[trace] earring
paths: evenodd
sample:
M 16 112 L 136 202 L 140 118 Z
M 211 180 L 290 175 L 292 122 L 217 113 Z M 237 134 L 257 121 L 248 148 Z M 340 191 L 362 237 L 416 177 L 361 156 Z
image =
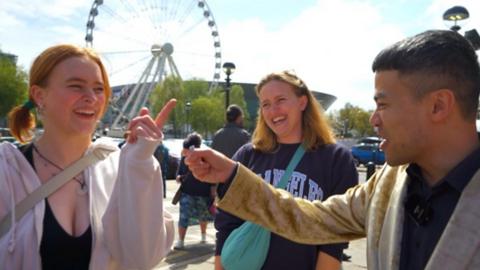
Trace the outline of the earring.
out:
M 37 114 L 38 116 L 42 116 L 44 112 L 45 107 L 46 106 L 42 104 L 38 104 L 38 106 L 36 108 Z

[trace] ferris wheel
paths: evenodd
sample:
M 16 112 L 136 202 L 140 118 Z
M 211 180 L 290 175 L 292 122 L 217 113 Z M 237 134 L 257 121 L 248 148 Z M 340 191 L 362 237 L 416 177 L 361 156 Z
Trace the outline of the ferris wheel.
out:
M 117 114 L 111 128 L 122 128 L 128 120 L 135 116 L 141 107 L 145 105 L 152 90 L 168 76 L 186 79 L 198 78 L 211 81 L 210 89 L 216 87 L 220 78 L 221 62 L 221 49 L 218 29 L 212 13 L 205 0 L 94 0 L 87 21 L 85 38 L 87 47 L 93 47 L 102 57 L 112 85 L 124 85 L 118 96 L 112 98 L 112 107 Z M 121 102 L 116 102 L 123 96 L 128 96 Z

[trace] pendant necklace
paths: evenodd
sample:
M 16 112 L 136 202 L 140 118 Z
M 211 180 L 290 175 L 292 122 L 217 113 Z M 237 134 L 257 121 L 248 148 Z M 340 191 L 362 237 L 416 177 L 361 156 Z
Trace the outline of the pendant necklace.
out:
M 58 170 L 63 171 L 64 169 L 53 162 L 40 153 L 40 152 L 36 146 L 34 145 L 36 144 L 32 144 L 33 150 L 37 153 L 40 158 L 44 160 L 44 167 L 47 167 L 48 163 L 49 164 L 53 166 L 58 169 Z M 73 181 L 74 179 L 80 186 L 79 190 L 78 188 L 77 190 L 77 194 L 80 195 L 84 195 L 88 192 L 88 188 L 86 183 L 82 176 L 82 180 L 78 179 L 78 174 L 77 177 L 73 177 Z M 55 174 L 56 173 L 52 174 L 52 177 L 58 174 L 59 173 Z

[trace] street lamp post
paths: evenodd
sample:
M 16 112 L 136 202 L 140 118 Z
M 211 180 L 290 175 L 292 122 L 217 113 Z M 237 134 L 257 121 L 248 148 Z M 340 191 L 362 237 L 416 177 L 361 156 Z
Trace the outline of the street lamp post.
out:
M 448 21 L 453 21 L 454 25 L 449 28 L 453 31 L 458 32 L 461 28 L 457 23 L 457 21 L 464 20 L 469 18 L 469 12 L 465 7 L 461 6 L 454 6 L 444 12 L 443 16 L 443 20 Z M 480 50 L 480 36 L 476 29 L 472 29 L 465 32 L 464 36 L 470 43 L 475 50 Z M 477 110 L 477 123 L 478 121 L 478 115 L 480 115 L 480 107 Z
M 225 78 L 226 83 L 225 92 L 225 108 L 228 108 L 229 104 L 229 94 L 231 85 L 230 82 L 231 82 L 230 75 L 234 73 L 235 69 L 236 68 L 234 63 L 230 62 L 226 62 L 223 64 L 223 68 L 225 75 L 226 73 L 226 80 Z
M 190 130 L 190 126 L 189 115 L 191 108 L 191 104 L 188 100 L 188 103 L 187 101 L 185 105 L 186 117 L 186 125 L 187 123 L 186 131 L 187 135 L 189 134 Z
M 443 16 L 443 20 L 450 22 L 453 22 L 453 25 L 449 28 L 453 31 L 458 32 L 462 27 L 456 23 L 459 21 L 465 20 L 469 18 L 469 12 L 465 7 L 461 6 L 455 6 L 450 8 L 444 12 Z M 476 50 L 480 49 L 480 36 L 475 28 L 470 30 L 466 31 L 464 36 L 471 44 L 474 48 Z
M 456 32 L 458 32 L 461 28 L 461 26 L 457 25 L 457 22 L 469 18 L 469 13 L 467 9 L 465 7 L 461 6 L 455 6 L 451 8 L 450 8 L 444 12 L 443 16 L 443 20 L 453 22 L 453 26 L 450 27 L 450 29 Z

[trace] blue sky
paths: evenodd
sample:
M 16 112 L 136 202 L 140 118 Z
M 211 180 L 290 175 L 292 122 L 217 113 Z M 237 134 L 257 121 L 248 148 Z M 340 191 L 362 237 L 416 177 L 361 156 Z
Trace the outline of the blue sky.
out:
M 455 5 L 465 6 L 469 11 L 471 17 L 460 31 L 476 28 L 480 31 L 480 0 L 453 1 L 449 0 L 382 0 L 300 0 L 294 1 L 256 0 L 207 0 L 216 22 L 221 40 L 222 60 L 234 62 L 238 68 L 232 76 L 232 82 L 238 81 L 256 83 L 267 73 L 280 70 L 293 70 L 304 79 L 310 88 L 337 96 L 333 109 L 338 109 L 348 102 L 366 109 L 373 109 L 373 75 L 369 67 L 375 55 L 384 47 L 400 39 L 428 29 L 447 29 L 448 25 L 443 22 L 442 15 L 445 10 Z M 0 2 L 0 47 L 3 51 L 18 55 L 18 62 L 27 69 L 37 54 L 50 45 L 67 42 L 84 45 L 85 27 L 87 16 L 93 1 L 35 0 L 10 0 Z M 193 33 L 183 45 L 174 44 L 178 59 L 177 65 L 183 77 L 208 77 L 211 65 L 205 56 L 213 43 L 207 29 Z M 120 58 L 125 62 L 134 56 L 106 59 L 107 67 L 112 68 L 119 65 Z M 121 0 L 104 0 L 107 5 Z M 153 0 L 145 0 L 139 2 L 156 2 Z M 182 59 L 181 52 L 189 61 Z M 143 38 L 149 34 L 139 33 Z M 111 77 L 114 84 L 118 79 Z M 181 2 L 164 0 L 160 2 Z M 133 37 L 137 33 L 127 33 Z M 118 27 L 112 23 L 111 28 Z

